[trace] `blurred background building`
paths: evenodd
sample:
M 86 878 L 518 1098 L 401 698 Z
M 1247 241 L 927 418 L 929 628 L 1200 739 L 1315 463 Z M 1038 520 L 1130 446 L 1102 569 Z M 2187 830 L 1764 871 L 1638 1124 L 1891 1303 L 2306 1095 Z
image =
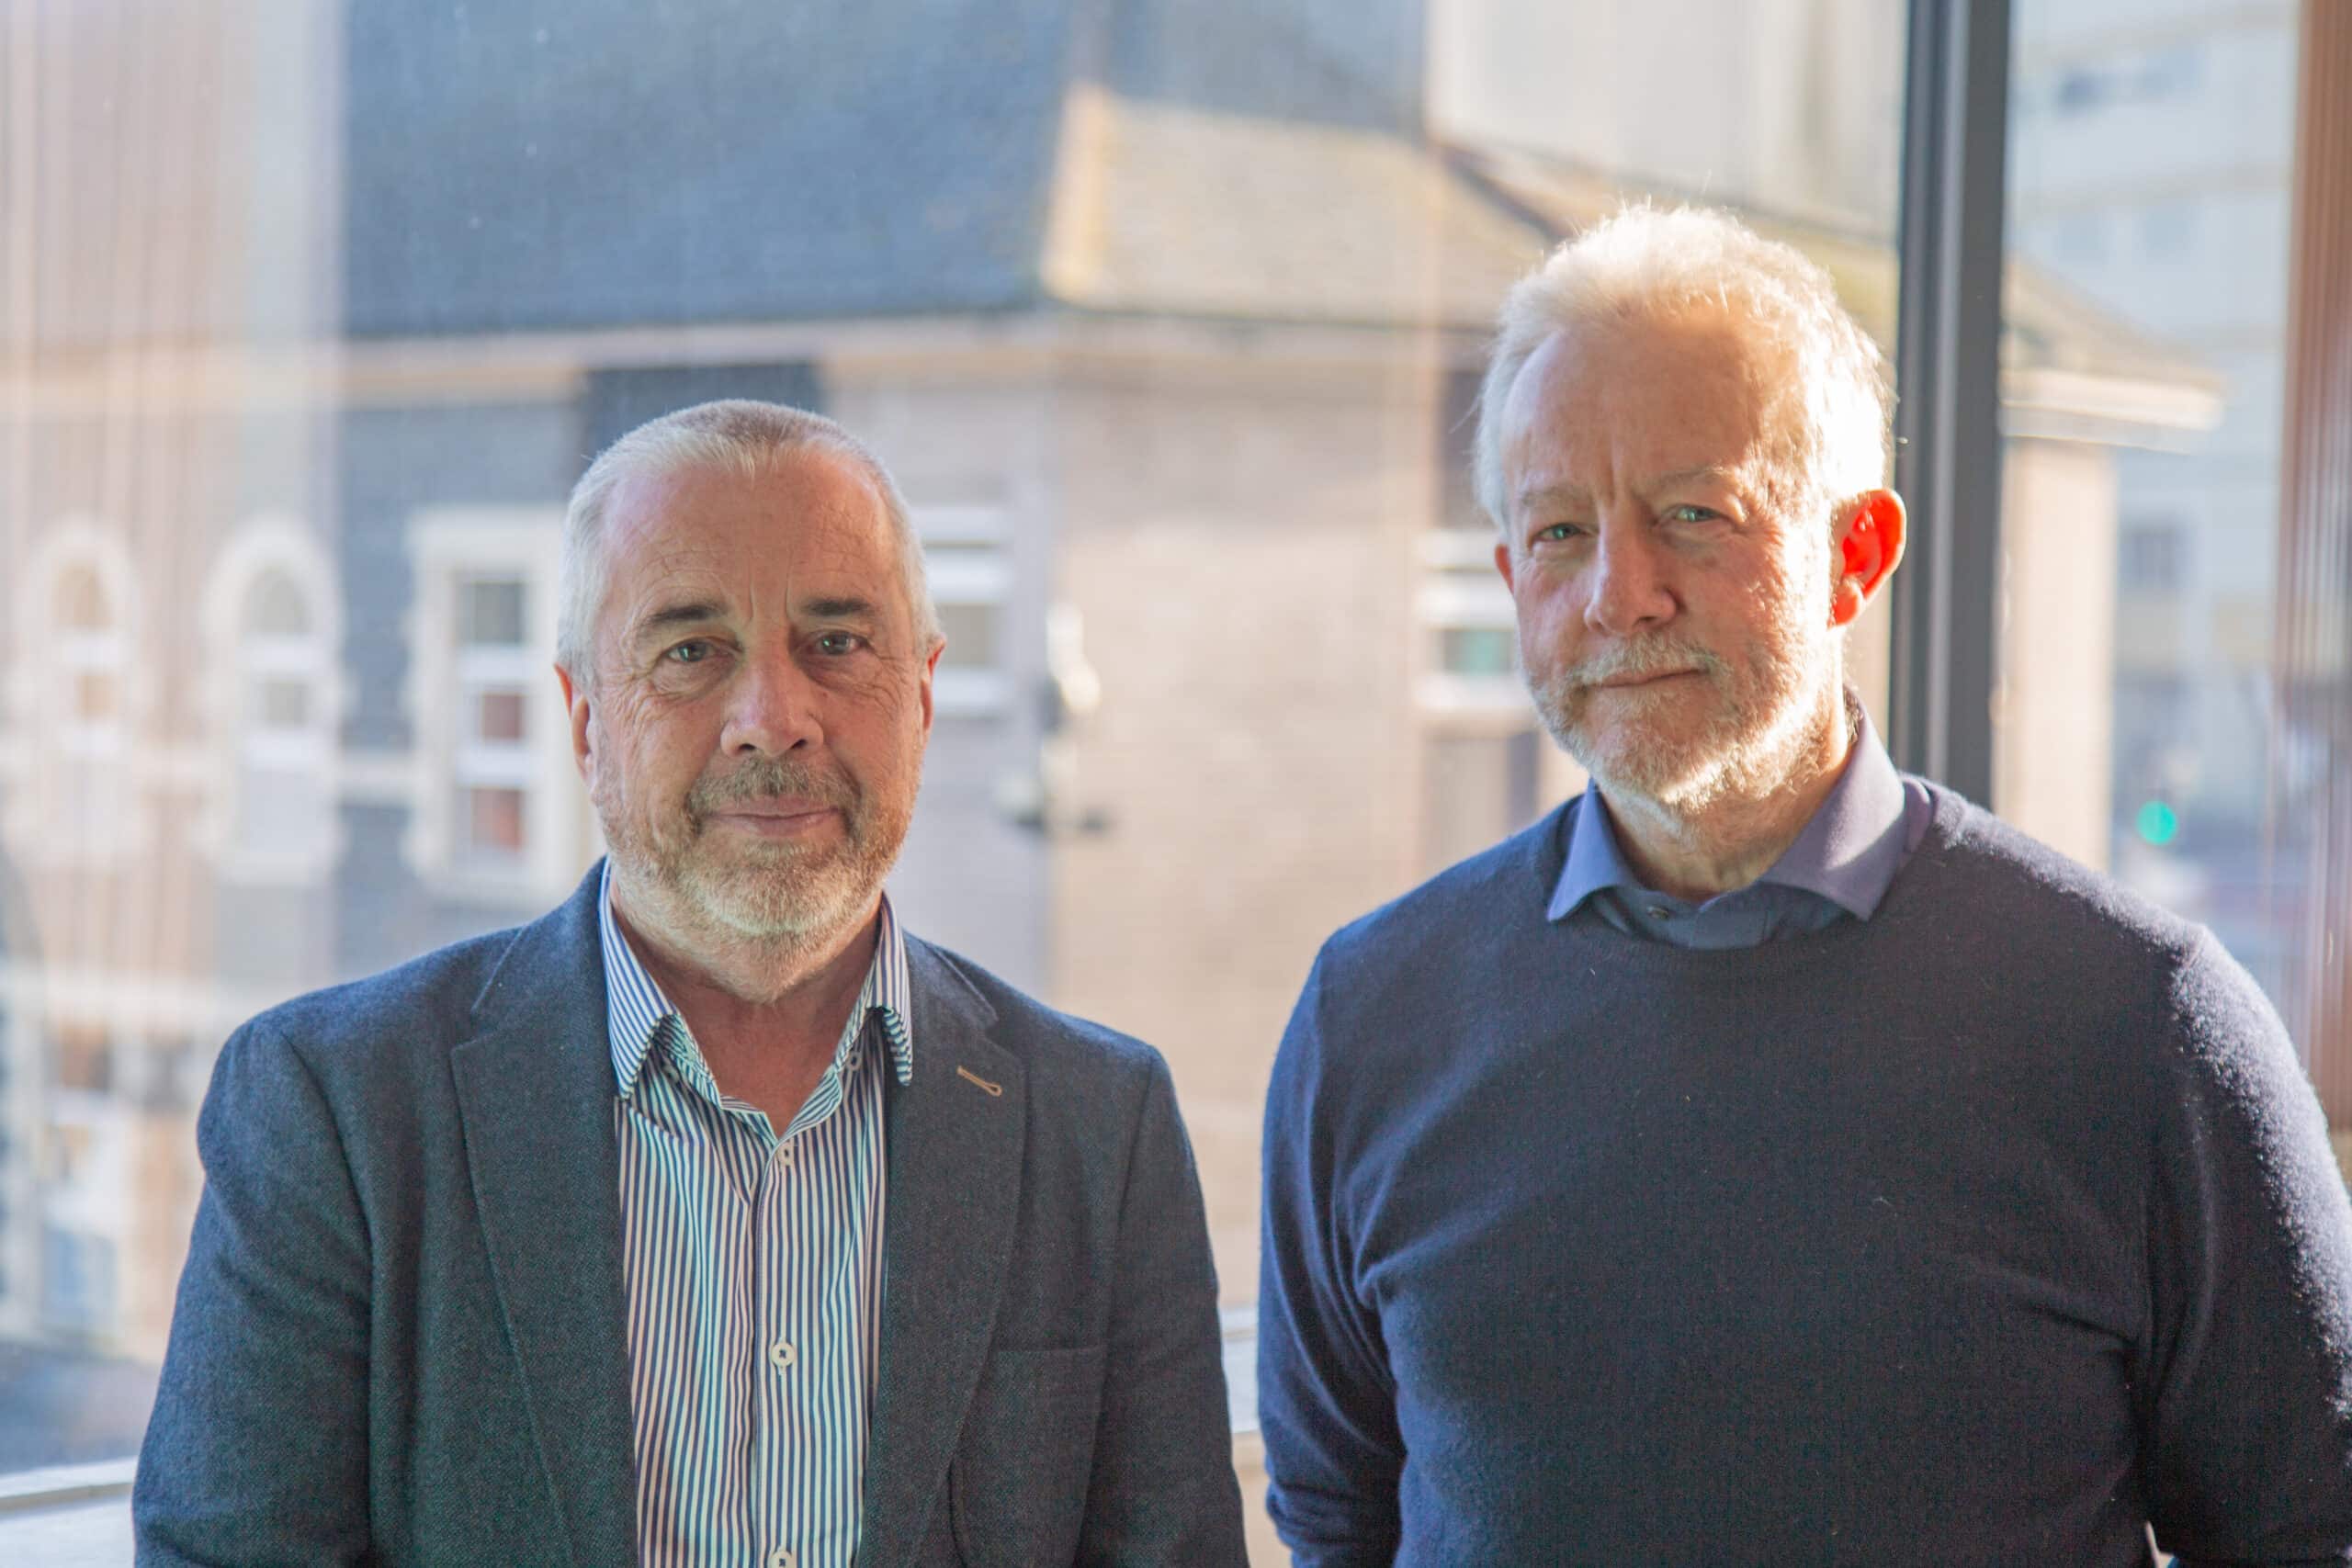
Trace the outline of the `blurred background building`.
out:
M 2013 109 L 2011 240 L 2015 252 L 2081 294 L 2192 355 L 2214 376 L 2223 416 L 2212 428 L 2120 454 L 2116 468 L 2118 641 L 2112 678 L 2112 788 L 2105 818 L 2113 854 L 2131 879 L 2213 928 L 2276 993 L 2294 959 L 2306 894 L 2299 876 L 2279 877 L 2267 855 L 2275 712 L 2272 677 L 2296 95 L 2297 6 L 2072 0 L 2018 6 Z

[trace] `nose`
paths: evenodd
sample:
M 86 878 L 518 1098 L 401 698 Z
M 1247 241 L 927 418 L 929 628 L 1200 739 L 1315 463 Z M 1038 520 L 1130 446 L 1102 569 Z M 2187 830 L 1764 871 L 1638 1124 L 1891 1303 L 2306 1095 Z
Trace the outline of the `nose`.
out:
M 758 657 L 747 657 L 730 683 L 719 742 L 721 753 L 731 758 L 758 754 L 775 756 L 820 744 L 824 737 L 818 709 L 819 687 L 788 649 L 775 649 Z
M 1589 627 L 1613 637 L 1626 637 L 1672 619 L 1679 605 L 1669 579 L 1670 570 L 1646 515 L 1611 515 L 1603 518 L 1590 561 L 1585 619 Z

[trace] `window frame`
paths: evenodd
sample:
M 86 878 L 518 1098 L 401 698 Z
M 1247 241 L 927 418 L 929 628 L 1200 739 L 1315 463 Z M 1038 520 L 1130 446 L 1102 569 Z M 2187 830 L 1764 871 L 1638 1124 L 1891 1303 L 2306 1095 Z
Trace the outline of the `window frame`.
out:
M 569 728 L 556 701 L 553 668 L 562 511 L 557 507 L 432 507 L 413 513 L 406 534 L 413 579 L 407 638 L 410 657 L 402 700 L 412 728 L 410 816 L 402 851 L 412 869 L 435 896 L 505 903 L 541 902 L 565 894 L 600 847 L 573 763 Z M 524 851 L 509 864 L 469 860 L 456 807 L 460 790 L 471 786 L 520 788 L 524 796 Z M 513 578 L 524 585 L 523 638 L 517 645 L 461 646 L 458 592 L 462 581 L 483 578 Z M 481 692 L 509 689 L 524 694 L 525 737 L 512 747 L 466 738 Z
M 1999 348 L 2005 318 L 2007 172 L 2012 65 L 2009 0 L 1910 0 L 1904 137 L 1896 245 L 1898 279 L 1894 483 L 1915 520 L 1903 570 L 1894 575 L 1888 746 L 1897 764 L 1983 804 L 1992 801 L 2000 582 L 2003 454 L 1999 400 Z
M 910 506 L 910 518 L 925 556 L 926 579 L 934 608 L 968 607 L 993 610 L 998 617 L 998 641 L 980 666 L 951 665 L 944 657 L 933 679 L 935 714 L 944 717 L 1000 717 L 1010 710 L 1014 691 L 1010 653 L 1003 636 L 1007 611 L 1012 602 L 1015 575 L 1012 556 L 1012 532 L 1004 507 L 987 504 L 962 503 Z M 934 547 L 955 550 L 953 555 L 934 555 Z
M 351 696 L 343 660 L 343 609 L 339 576 L 326 548 L 313 532 L 288 514 L 263 514 L 240 528 L 209 572 L 202 610 L 213 785 L 208 794 L 196 840 L 225 879 L 243 884 L 311 885 L 325 880 L 346 847 L 339 813 L 340 732 Z M 318 830 L 292 845 L 266 846 L 247 842 L 238 831 L 247 773 L 254 764 L 278 768 L 313 768 L 321 807 Z M 298 634 L 250 634 L 245 624 L 248 602 L 253 592 L 273 574 L 291 582 L 306 611 L 307 629 Z M 259 681 L 299 680 L 306 689 L 307 711 L 302 725 L 264 728 L 254 724 L 248 699 Z
M 1423 658 L 1415 684 L 1418 704 L 1427 716 L 1528 719 L 1528 697 L 1517 666 L 1516 610 L 1509 587 L 1494 566 L 1493 553 L 1500 536 L 1489 527 L 1439 526 L 1423 531 L 1417 544 L 1418 580 L 1413 608 Z M 1504 631 L 1512 636 L 1512 668 L 1498 674 L 1468 674 L 1445 668 L 1442 639 L 1448 631 Z
M 6 692 L 7 752 L 0 755 L 13 775 L 3 820 L 10 853 L 23 865 L 97 869 L 118 866 L 151 851 L 155 833 L 151 794 L 159 760 L 156 747 L 133 743 L 147 728 L 154 703 L 153 676 L 142 654 L 143 597 L 130 544 L 120 532 L 87 516 L 74 516 L 51 527 L 28 558 L 14 603 L 16 635 Z M 57 594 L 72 571 L 93 571 L 104 594 L 107 624 L 98 628 L 67 628 L 56 614 Z M 73 712 L 74 693 L 81 676 L 100 674 L 113 681 L 112 714 L 98 722 L 80 719 Z M 61 824 L 80 813 L 106 820 L 107 831 L 61 830 Z

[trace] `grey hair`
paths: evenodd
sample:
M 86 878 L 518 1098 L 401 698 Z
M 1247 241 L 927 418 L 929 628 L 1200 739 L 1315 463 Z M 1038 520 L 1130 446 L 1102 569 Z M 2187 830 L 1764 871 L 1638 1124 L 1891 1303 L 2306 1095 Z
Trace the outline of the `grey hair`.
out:
M 1791 245 L 1764 239 L 1729 215 L 1711 209 L 1634 207 L 1622 210 L 1561 245 L 1512 288 L 1500 309 L 1497 337 L 1483 381 L 1473 454 L 1478 501 L 1499 530 L 1510 531 L 1501 457 L 1503 408 L 1526 361 L 1556 332 L 1589 324 L 1667 318 L 1695 308 L 1725 311 L 1792 355 L 1793 375 L 1773 416 L 1781 434 L 1782 479 L 1796 483 L 1789 503 L 1821 508 L 1884 484 L 1891 455 L 1892 388 L 1880 349 L 1840 303 L 1827 273 Z
M 921 544 L 903 497 L 877 457 L 840 425 L 821 415 L 785 405 L 744 400 L 705 402 L 656 418 L 618 437 L 596 457 L 571 491 L 560 540 L 556 662 L 578 682 L 593 680 L 594 627 L 605 590 L 605 524 L 613 493 L 627 478 L 704 467 L 750 476 L 779 454 L 801 450 L 823 451 L 849 462 L 869 480 L 883 504 L 897 544 L 916 630 L 926 652 L 942 638 L 938 615 L 931 594 Z

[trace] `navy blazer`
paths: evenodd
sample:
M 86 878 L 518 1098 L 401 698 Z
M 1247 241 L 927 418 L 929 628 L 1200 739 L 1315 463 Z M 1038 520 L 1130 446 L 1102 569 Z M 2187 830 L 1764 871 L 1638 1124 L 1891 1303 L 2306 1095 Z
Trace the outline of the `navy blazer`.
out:
M 454 945 L 384 975 L 297 999 L 254 1019 L 224 1046 L 197 1128 L 207 1179 L 133 1495 L 141 1563 L 630 1564 L 636 1551 L 614 1103 L 594 871 L 563 907 L 527 927 Z M 968 1563 L 1242 1563 L 1244 1557 L 1203 1201 L 1164 1063 L 1148 1045 L 1047 1010 L 967 961 L 910 938 L 913 1081 L 888 1085 L 883 1339 L 864 1487 L 861 1568 Z

